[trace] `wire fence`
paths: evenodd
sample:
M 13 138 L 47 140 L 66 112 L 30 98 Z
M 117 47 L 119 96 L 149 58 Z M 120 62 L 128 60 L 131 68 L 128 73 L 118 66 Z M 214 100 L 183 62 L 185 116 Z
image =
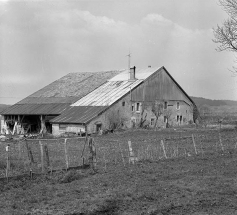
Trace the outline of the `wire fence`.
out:
M 27 173 L 31 172 L 36 173 L 44 173 L 50 171 L 61 170 L 83 165 L 83 160 L 88 160 L 88 149 L 85 145 L 85 138 L 64 138 L 62 139 L 28 139 L 11 142 L 2 142 L 0 145 L 0 177 L 9 177 Z M 85 159 L 82 159 L 82 152 L 83 152 L 83 158 Z M 83 150 L 85 148 L 84 153 Z
M 204 156 L 214 152 L 218 153 L 231 152 L 237 149 L 237 136 L 235 130 L 231 132 L 221 132 L 217 131 L 194 133 L 196 132 L 173 132 L 162 134 L 155 132 L 145 132 L 139 135 L 122 135 L 118 136 L 114 135 L 97 136 L 93 138 L 85 138 L 81 137 L 73 138 L 47 139 L 37 139 L 19 140 L 12 142 L 0 142 L 0 177 L 10 177 L 23 174 L 36 173 L 40 174 L 50 172 L 57 170 L 67 170 L 74 167 L 79 167 L 90 163 L 91 155 L 96 163 L 96 169 L 106 171 L 119 165 L 126 166 L 146 160 L 155 161 L 162 159 L 169 159 L 181 157 L 187 157 L 199 155 Z M 93 154 L 89 145 L 89 139 L 93 139 L 96 152 Z

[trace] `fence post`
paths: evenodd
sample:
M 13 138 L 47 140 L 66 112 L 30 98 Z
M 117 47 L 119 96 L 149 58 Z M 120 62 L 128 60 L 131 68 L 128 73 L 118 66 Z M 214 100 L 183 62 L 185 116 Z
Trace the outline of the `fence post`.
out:
M 90 159 L 90 164 L 93 170 L 95 171 L 97 161 L 96 156 L 96 150 L 95 143 L 93 138 L 89 138 L 89 148 L 90 154 L 89 161 Z
M 84 152 L 86 144 L 87 144 L 87 141 L 88 137 L 86 132 L 86 134 L 85 141 L 82 152 L 81 156 L 82 160 L 82 164 L 84 167 L 85 161 Z
M 21 149 L 21 143 L 22 142 L 18 141 L 18 152 L 19 160 L 21 161 L 22 154 Z
M 137 157 L 134 156 L 134 153 L 132 148 L 132 144 L 130 140 L 128 141 L 129 155 L 129 165 L 131 161 L 132 164 L 134 164 L 136 160 L 137 162 Z
M 161 143 L 164 154 L 165 158 L 167 159 L 167 157 L 165 147 L 164 142 L 165 141 L 161 140 Z
M 119 147 L 122 159 L 124 165 L 125 167 L 125 162 L 124 158 L 121 147 L 120 143 L 119 142 Z
M 33 155 L 30 147 L 28 144 L 27 140 L 26 138 L 25 143 L 26 147 L 29 160 L 30 160 L 31 164 L 34 163 Z
M 49 155 L 47 143 L 46 145 L 45 143 L 44 148 L 45 154 L 47 167 L 51 166 L 50 165 Z
M 224 150 L 224 149 L 221 136 L 220 131 L 219 133 L 219 140 L 222 150 L 223 152 Z
M 197 151 L 195 141 L 193 133 L 192 135 L 192 139 L 195 151 L 196 156 L 197 155 Z
M 43 174 L 45 170 L 44 167 L 44 154 L 43 145 L 41 141 L 39 141 L 40 148 L 41 154 L 41 166 L 42 172 Z
M 9 179 L 8 177 L 10 175 L 8 173 L 10 172 L 8 172 L 10 169 L 10 158 L 9 154 L 10 150 L 10 146 L 9 143 L 6 147 L 7 157 L 7 161 L 6 165 L 7 163 L 6 168 L 6 173 L 7 183 Z
M 65 156 L 66 168 L 66 172 L 68 170 L 69 166 L 68 154 L 67 143 L 67 138 L 65 138 L 64 144 Z

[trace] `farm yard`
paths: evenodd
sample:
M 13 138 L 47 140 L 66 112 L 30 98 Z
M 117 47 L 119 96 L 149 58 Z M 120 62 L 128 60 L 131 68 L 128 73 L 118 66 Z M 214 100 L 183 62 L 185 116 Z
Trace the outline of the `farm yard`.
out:
M 0 214 L 196 214 L 237 214 L 237 181 L 236 177 L 237 171 L 237 135 L 235 129 L 225 129 L 219 130 L 211 129 L 177 128 L 156 131 L 143 129 L 124 131 L 93 137 L 97 154 L 97 162 L 95 171 L 88 167 L 89 150 L 84 138 L 67 138 L 44 140 L 37 140 L 17 141 L 10 143 L 8 153 L 5 149 L 7 142 L 1 142 L 1 152 L 0 160 L 1 173 Z M 131 141 L 132 149 L 129 153 L 128 141 Z M 132 156 L 136 160 L 134 164 L 128 160 Z M 6 176 L 7 165 L 9 166 L 8 175 L 8 183 Z

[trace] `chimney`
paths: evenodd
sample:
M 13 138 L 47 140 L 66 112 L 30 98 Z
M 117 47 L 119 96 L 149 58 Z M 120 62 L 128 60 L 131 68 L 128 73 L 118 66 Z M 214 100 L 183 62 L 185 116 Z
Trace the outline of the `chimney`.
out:
M 132 80 L 136 80 L 135 73 L 136 67 L 135 66 L 131 68 L 130 69 L 130 79 L 128 80 L 134 81 Z
M 151 65 L 149 65 L 148 68 L 151 68 Z

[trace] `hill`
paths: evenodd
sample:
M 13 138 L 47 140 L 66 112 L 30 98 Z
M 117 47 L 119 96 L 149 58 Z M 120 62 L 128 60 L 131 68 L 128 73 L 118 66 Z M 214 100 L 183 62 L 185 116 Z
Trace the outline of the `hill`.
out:
M 196 105 L 200 107 L 201 106 L 237 106 L 237 101 L 231 100 L 213 100 L 200 97 L 192 97 L 191 95 L 191 97 L 196 104 Z

